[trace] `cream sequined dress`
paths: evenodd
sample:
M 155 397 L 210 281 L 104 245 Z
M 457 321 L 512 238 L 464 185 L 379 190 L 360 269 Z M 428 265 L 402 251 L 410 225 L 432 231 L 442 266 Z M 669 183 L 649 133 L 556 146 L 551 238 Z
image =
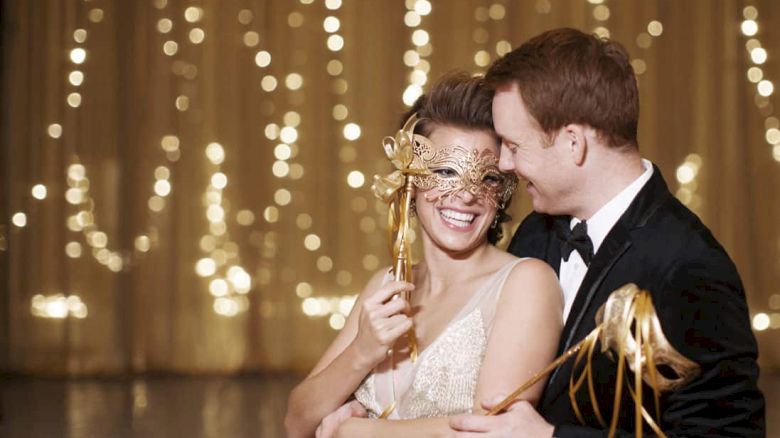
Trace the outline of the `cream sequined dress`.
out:
M 355 397 L 367 410 L 370 418 L 377 418 L 393 401 L 392 385 L 395 380 L 396 407 L 388 418 L 393 419 L 410 419 L 453 415 L 470 412 L 474 403 L 475 390 L 500 292 L 511 269 L 523 259 L 517 259 L 506 264 L 493 274 L 458 313 L 438 337 L 419 354 L 418 360 L 414 364 L 408 359 L 396 364 L 395 371 L 389 372 L 390 360 L 386 360 L 367 376 L 355 392 Z

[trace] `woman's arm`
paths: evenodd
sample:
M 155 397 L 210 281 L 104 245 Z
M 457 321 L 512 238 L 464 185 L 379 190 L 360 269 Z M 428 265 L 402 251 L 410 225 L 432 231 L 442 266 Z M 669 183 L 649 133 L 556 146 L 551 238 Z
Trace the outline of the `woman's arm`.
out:
M 476 412 L 481 412 L 480 402 L 510 393 L 554 359 L 562 326 L 562 295 L 556 275 L 546 263 L 535 259 L 531 259 L 518 264 L 509 275 L 501 292 L 478 381 L 474 403 Z M 359 418 L 351 418 L 342 423 L 335 437 L 424 437 L 437 436 L 448 437 L 454 434 L 447 417 L 411 420 L 375 420 Z M 543 380 L 528 390 L 520 398 L 535 403 L 541 394 L 544 384 Z
M 488 343 L 476 390 L 474 412 L 481 412 L 481 402 L 508 395 L 554 359 L 563 325 L 562 314 L 563 300 L 559 282 L 553 270 L 545 262 L 535 259 L 528 259 L 516 265 L 505 282 L 498 302 Z M 543 379 L 519 397 L 535 405 L 541 394 L 547 379 Z
M 336 438 L 357 438 L 370 437 L 374 438 L 421 437 L 451 437 L 453 433 L 449 426 L 447 417 L 438 417 L 410 420 L 385 420 L 358 418 L 351 418 L 342 423 L 334 436 Z
M 403 290 L 412 290 L 413 284 L 401 282 L 390 282 L 383 286 L 381 282 L 386 271 L 379 271 L 369 282 L 359 296 L 344 326 L 312 371 L 301 383 L 294 388 L 289 397 L 285 426 L 289 437 L 311 437 L 322 419 L 343 404 L 369 372 L 383 359 L 388 348 L 411 327 L 411 319 L 403 313 L 408 309 L 408 303 L 402 299 L 388 301 L 390 297 Z

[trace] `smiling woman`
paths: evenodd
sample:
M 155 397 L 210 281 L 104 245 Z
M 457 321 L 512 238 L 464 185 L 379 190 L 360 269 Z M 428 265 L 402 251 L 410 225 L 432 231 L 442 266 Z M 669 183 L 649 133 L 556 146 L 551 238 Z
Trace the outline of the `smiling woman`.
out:
M 429 173 L 415 176 L 415 208 L 422 239 L 423 261 L 414 267 L 414 284 L 393 281 L 388 268 L 378 271 L 357 299 L 346 325 L 308 377 L 291 392 L 286 422 L 289 436 L 310 436 L 318 426 L 320 436 L 396 436 L 400 434 L 426 436 L 448 429 L 448 416 L 481 410 L 481 401 L 498 395 L 544 365 L 553 356 L 561 326 L 561 294 L 553 270 L 537 260 L 517 258 L 491 245 L 500 237 L 500 223 L 517 182 L 515 175 L 502 173 L 498 167 L 499 142 L 492 125 L 491 96 L 481 78 L 454 72 L 436 82 L 428 95 L 421 96 L 403 120 L 419 118 L 412 132 L 405 132 L 414 142 L 414 157 Z M 419 355 L 415 358 L 405 333 L 413 326 Z M 540 395 L 541 384 L 524 395 L 532 402 Z M 392 297 L 404 290 L 413 291 L 409 300 Z M 361 415 L 369 418 L 347 418 Z

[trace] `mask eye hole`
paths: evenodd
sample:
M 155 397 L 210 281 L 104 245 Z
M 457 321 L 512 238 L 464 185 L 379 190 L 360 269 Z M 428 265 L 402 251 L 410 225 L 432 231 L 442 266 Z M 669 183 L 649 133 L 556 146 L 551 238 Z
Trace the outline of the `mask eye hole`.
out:
M 432 169 L 431 172 L 435 175 L 444 178 L 453 178 L 458 176 L 458 173 L 454 170 L 450 168 L 442 167 L 444 168 L 440 168 Z
M 503 178 L 499 175 L 493 174 L 488 174 L 483 177 L 482 182 L 491 187 L 498 187 L 503 182 Z
M 674 369 L 669 366 L 665 364 L 656 364 L 657 370 L 663 377 L 669 380 L 677 380 L 681 378 L 681 377 Z

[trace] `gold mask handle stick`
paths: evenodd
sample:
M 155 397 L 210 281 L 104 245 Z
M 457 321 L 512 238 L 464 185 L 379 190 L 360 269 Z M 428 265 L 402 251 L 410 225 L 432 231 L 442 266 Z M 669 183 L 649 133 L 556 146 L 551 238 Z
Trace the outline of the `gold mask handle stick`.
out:
M 403 208 L 401 211 L 407 214 L 400 219 L 399 234 L 397 241 L 399 242 L 394 267 L 394 277 L 395 281 L 402 281 L 413 282 L 410 254 L 411 249 L 407 245 L 407 236 L 409 224 L 409 214 L 411 206 L 411 201 L 414 191 L 413 177 L 406 175 L 406 182 L 402 196 Z M 415 332 L 413 325 L 407 333 L 407 338 L 412 362 L 416 362 L 418 356 L 418 352 Z M 408 303 L 411 297 L 410 291 L 404 291 L 401 295 Z
M 399 225 L 395 241 L 397 244 L 392 247 L 394 259 L 393 266 L 394 281 L 412 281 L 412 274 L 410 266 L 409 249 L 406 244 L 406 234 L 408 230 L 408 215 L 411 205 L 411 199 L 414 189 L 412 176 L 406 176 L 406 183 L 404 187 L 404 191 L 401 195 L 401 202 L 404 206 L 399 210 L 403 213 L 399 221 Z M 407 336 L 411 359 L 414 363 L 417 358 L 417 349 L 416 338 L 413 327 L 407 332 Z M 391 404 L 380 414 L 379 419 L 386 419 L 394 411 L 396 404 L 395 383 L 391 380 L 391 385 L 393 400 Z M 390 360 L 390 366 L 391 372 L 395 368 L 394 359 L 394 348 L 391 348 L 388 352 Z M 395 295 L 390 299 L 395 299 L 401 296 L 408 301 L 411 295 L 409 291 L 404 291 Z M 403 212 L 407 212 L 404 217 Z

